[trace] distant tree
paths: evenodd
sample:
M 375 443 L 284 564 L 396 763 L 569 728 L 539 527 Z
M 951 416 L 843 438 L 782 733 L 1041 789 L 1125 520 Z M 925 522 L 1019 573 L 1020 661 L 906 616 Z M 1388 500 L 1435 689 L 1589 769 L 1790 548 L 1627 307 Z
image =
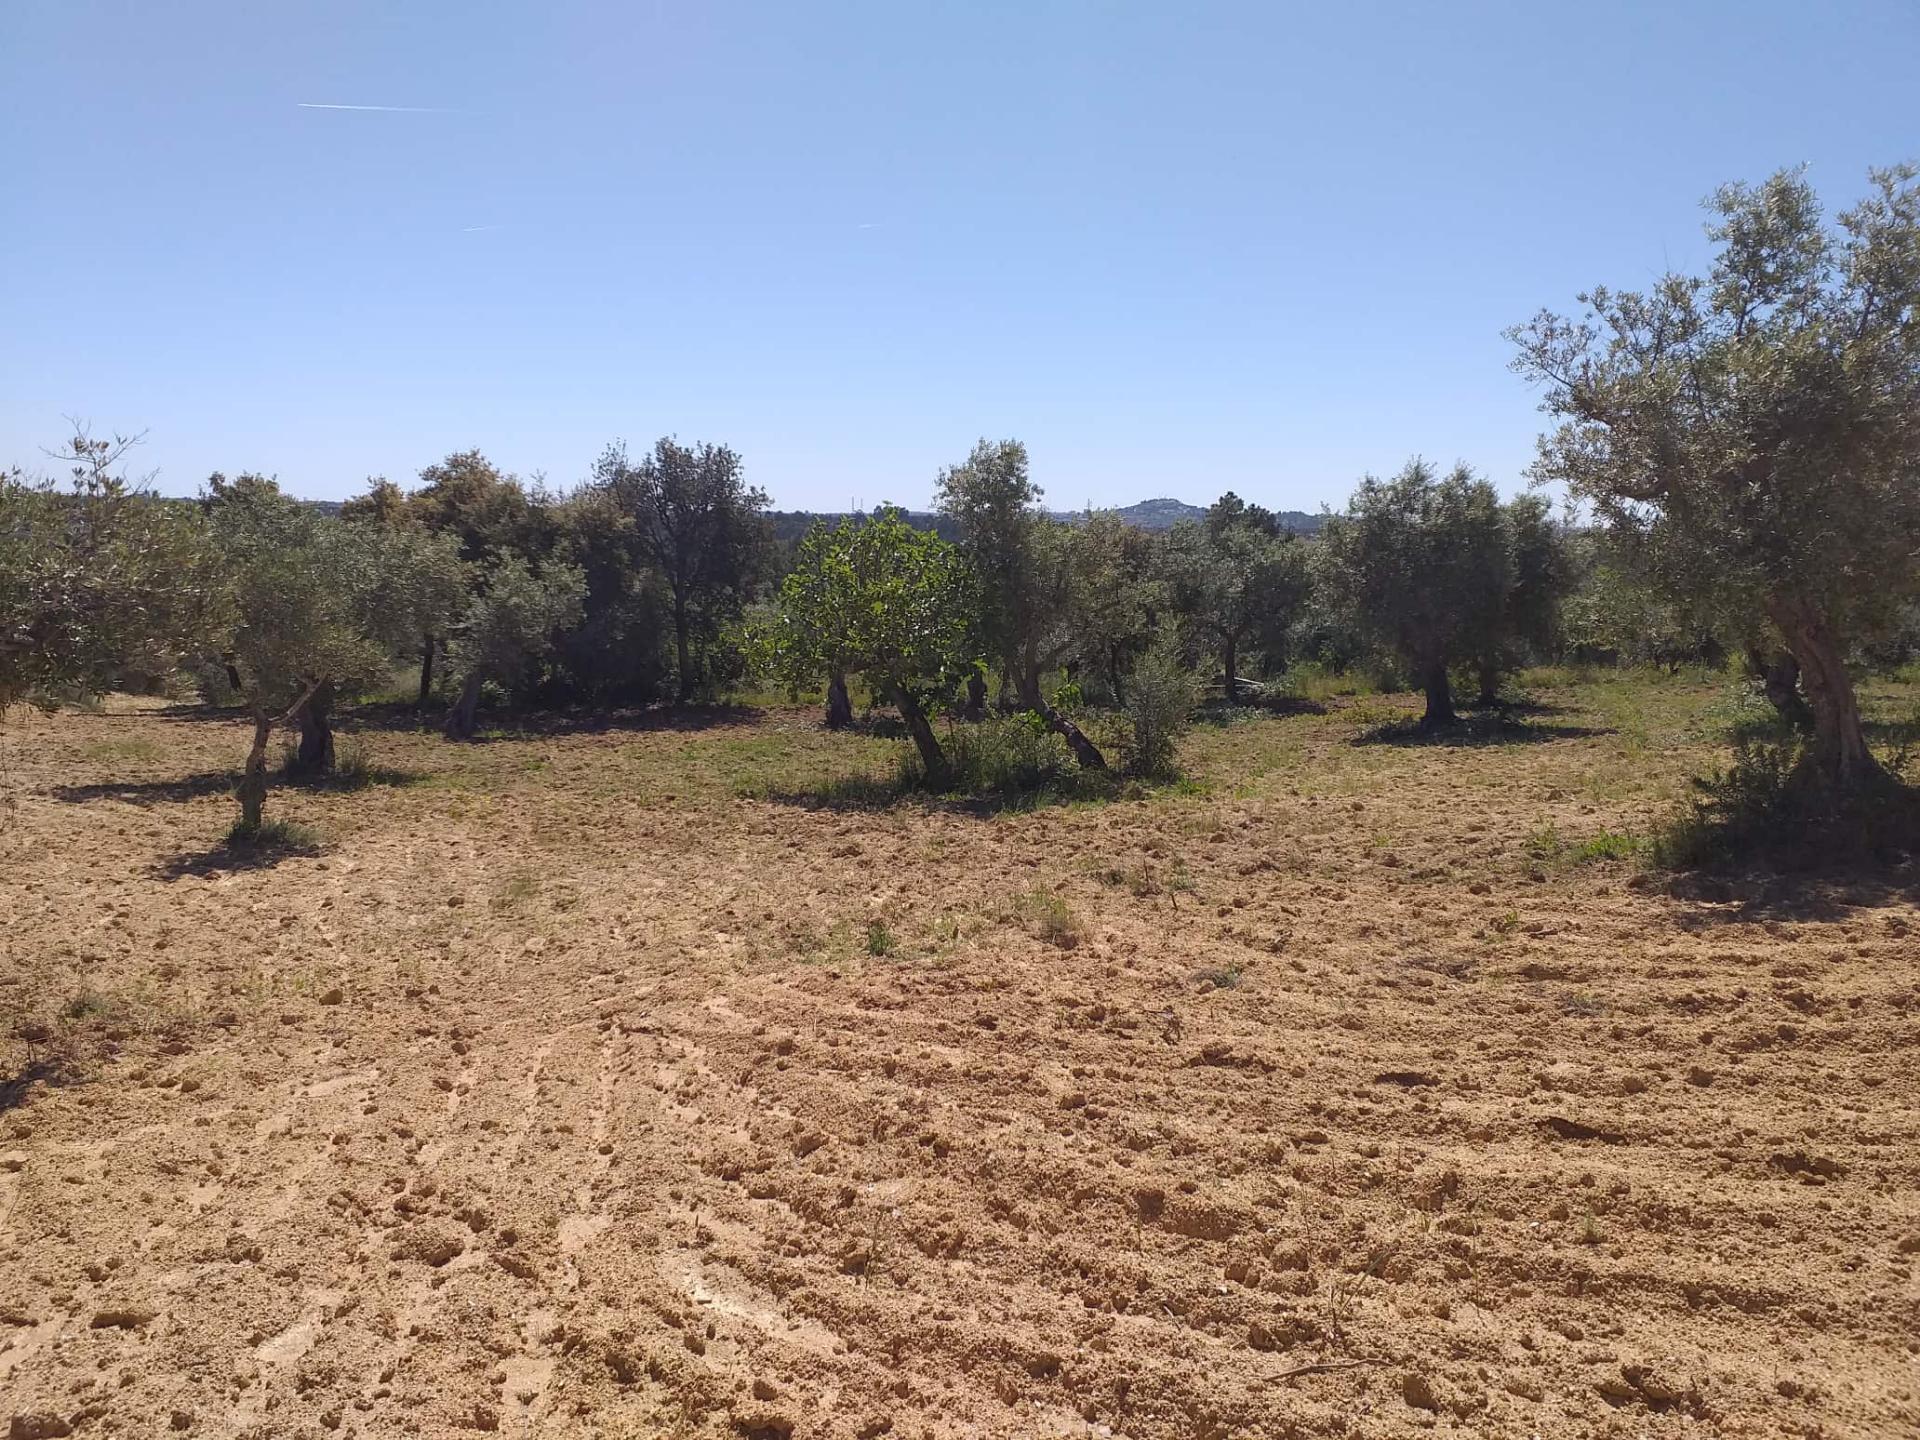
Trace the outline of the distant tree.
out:
M 459 540 L 462 560 L 477 564 L 508 554 L 517 554 L 534 564 L 552 547 L 552 524 L 541 494 L 531 491 L 518 477 L 502 472 L 475 449 L 453 454 L 419 472 L 420 486 L 405 498 L 412 518 L 433 532 L 454 534 Z M 387 508 L 392 501 L 377 480 L 363 502 L 370 508 Z
M 1126 678 L 1137 658 L 1150 644 L 1157 616 L 1167 605 L 1157 566 L 1155 537 L 1107 511 L 1091 513 L 1069 533 L 1074 553 L 1073 580 L 1064 617 L 1065 638 L 1074 661 L 1102 675 L 1115 705 L 1126 704 Z
M 218 474 L 211 477 L 201 502 L 228 581 L 231 629 L 218 653 L 219 666 L 253 721 L 253 736 L 238 792 L 242 834 L 259 830 L 267 791 L 266 754 L 275 726 L 298 722 L 330 756 L 329 704 L 335 692 L 372 683 L 384 675 L 398 631 L 412 620 L 383 609 L 381 581 L 390 560 L 376 528 L 330 520 L 282 494 L 273 480 L 244 474 L 231 480 Z
M 1288 532 L 1275 513 L 1257 504 L 1245 501 L 1229 490 L 1208 508 L 1203 523 L 1210 536 L 1218 536 L 1231 530 L 1251 530 L 1272 538 Z
M 1701 606 L 1678 604 L 1671 595 L 1654 587 L 1603 531 L 1569 538 L 1574 579 L 1561 606 L 1559 644 L 1575 658 L 1590 661 L 1658 664 L 1674 671 L 1689 661 L 1711 663 L 1718 654 L 1720 621 Z
M 557 634 L 579 623 L 586 584 L 580 569 L 563 563 L 551 563 L 536 575 L 519 556 L 505 554 L 486 565 L 462 620 L 453 630 L 448 648 L 449 669 L 459 680 L 458 697 L 449 711 L 443 731 L 449 740 L 468 740 L 474 735 L 481 685 L 489 678 L 508 682 L 547 651 Z
M 793 569 L 781 588 L 778 613 L 765 640 L 773 670 L 794 685 L 807 685 L 834 671 L 862 673 L 873 691 L 895 704 L 917 748 L 928 783 L 937 789 L 949 782 L 949 765 L 930 720 L 929 709 L 951 695 L 974 662 L 972 573 L 955 546 L 908 525 L 902 511 L 887 507 L 866 520 L 812 528 L 799 544 Z
M 173 669 L 217 619 L 222 592 L 205 531 L 192 507 L 156 496 L 144 481 L 126 475 L 123 463 L 139 436 L 97 437 L 79 423 L 61 455 L 70 467 L 67 487 L 12 471 L 0 472 L 0 715 L 21 700 L 43 705 L 95 695 L 130 676 L 158 676 Z
M 1518 371 L 1546 388 L 1543 408 L 1563 422 L 1542 440 L 1532 475 L 1588 501 L 1669 595 L 1765 616 L 1797 663 L 1816 731 L 1805 761 L 1817 778 L 1843 792 L 1884 784 L 1885 774 L 1868 749 L 1848 662 L 1850 649 L 1888 629 L 1920 575 L 1920 173 L 1913 166 L 1871 171 L 1872 193 L 1830 228 L 1804 176 L 1783 171 L 1759 186 L 1727 185 L 1707 202 L 1718 252 L 1706 276 L 1666 275 L 1647 293 L 1594 290 L 1578 297 L 1587 313 L 1575 320 L 1545 312 L 1512 331 Z
M 374 524 L 386 528 L 398 528 L 411 523 L 421 523 L 405 492 L 398 485 L 382 476 L 368 477 L 366 493 L 348 499 L 341 504 L 340 519 Z
M 1022 707 L 1035 712 L 1068 743 L 1083 768 L 1105 769 L 1105 759 L 1093 742 L 1042 694 L 1042 678 L 1073 651 L 1075 638 L 1065 627 L 1076 574 L 1074 540 L 1037 507 L 1041 491 L 1030 479 L 1026 449 L 1019 441 L 981 441 L 965 462 L 942 471 L 938 482 L 939 508 L 961 531 L 961 547 L 976 576 L 982 634 L 991 652 L 997 655 Z
M 62 453 L 71 470 L 66 488 L 15 472 L 0 472 L 0 714 L 21 700 L 45 704 L 97 694 L 129 674 L 159 675 L 171 670 L 217 621 L 221 592 L 212 549 L 193 506 L 162 499 L 122 467 L 139 436 L 95 437 L 81 424 Z
M 383 477 L 371 477 L 366 492 L 343 503 L 339 517 L 347 523 L 371 527 L 389 554 L 382 580 L 393 612 L 413 617 L 419 655 L 419 681 L 416 708 L 424 709 L 431 697 L 437 653 L 444 644 L 448 627 L 464 612 L 479 562 L 466 558 L 474 539 L 449 517 L 457 513 L 450 487 L 443 487 L 430 505 L 414 505 L 400 487 Z M 478 458 L 475 452 L 453 457 L 463 468 Z M 476 554 L 496 554 L 490 543 L 481 543 Z M 303 747 L 317 744 L 313 736 L 303 734 Z M 526 529 L 526 512 L 519 511 L 521 532 Z M 514 505 L 495 496 L 491 504 Z M 434 514 L 440 523 L 429 524 L 426 515 Z
M 1243 518 L 1216 524 L 1211 511 L 1208 523 L 1181 522 L 1168 533 L 1164 560 L 1167 588 L 1173 611 L 1219 650 L 1228 703 L 1239 701 L 1238 664 L 1247 637 L 1263 629 L 1280 634 L 1304 605 L 1311 587 L 1306 547 L 1275 527 Z
M 663 578 L 636 549 L 624 511 L 606 491 L 588 484 L 567 497 L 553 512 L 558 534 L 555 553 L 582 570 L 587 585 L 581 623 L 561 633 L 546 666 L 550 683 L 568 698 L 600 702 L 656 699 L 673 669 L 666 645 L 668 604 Z
M 1500 501 L 1492 486 L 1461 465 L 1442 480 L 1428 463 L 1415 459 L 1390 481 L 1366 477 L 1343 515 L 1329 518 L 1321 541 L 1340 592 L 1360 627 L 1407 666 L 1425 690 L 1424 729 L 1455 723 L 1449 669 L 1479 657 L 1498 630 L 1513 575 L 1511 540 Z
M 691 700 L 700 688 L 701 674 L 694 655 L 696 644 L 713 640 L 725 622 L 736 618 L 769 557 L 770 533 L 765 520 L 767 496 L 745 482 L 739 455 L 727 447 L 708 444 L 685 446 L 664 436 L 647 456 L 631 461 L 621 445 L 610 446 L 596 465 L 594 483 L 614 499 L 627 520 L 640 556 L 662 574 L 668 594 L 675 641 L 680 700 Z
M 1555 521 L 1544 497 L 1523 494 L 1502 507 L 1511 558 L 1510 580 L 1494 622 L 1483 636 L 1481 648 L 1474 661 L 1478 688 L 1478 703 L 1486 707 L 1496 704 L 1502 679 L 1525 660 L 1552 648 L 1559 631 L 1560 609 L 1574 582 L 1574 561 L 1563 530 Z

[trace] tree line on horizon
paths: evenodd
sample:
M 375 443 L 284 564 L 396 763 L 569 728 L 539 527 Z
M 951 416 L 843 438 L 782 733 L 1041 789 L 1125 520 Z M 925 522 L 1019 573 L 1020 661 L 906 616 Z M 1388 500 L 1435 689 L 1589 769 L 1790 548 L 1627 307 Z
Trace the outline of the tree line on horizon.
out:
M 938 534 L 891 507 L 777 539 L 766 499 L 728 446 L 663 439 L 638 456 L 613 444 L 571 492 L 523 483 L 469 450 L 427 467 L 411 491 L 382 478 L 328 516 L 258 474 L 212 475 L 194 503 L 163 502 L 123 472 L 131 440 L 74 435 L 66 486 L 12 472 L 0 486 L 0 707 L 188 676 L 210 702 L 238 707 L 253 723 L 240 791 L 243 828 L 260 825 L 273 730 L 298 730 L 290 769 L 321 773 L 333 762 L 332 708 L 388 686 L 396 664 L 417 667 L 416 704 L 443 703 L 447 737 L 471 738 L 483 702 L 608 705 L 713 696 L 755 674 L 826 695 L 829 724 L 850 721 L 849 678 L 899 713 L 930 785 L 952 778 L 934 717 L 1028 716 L 1091 771 L 1110 763 L 1084 715 L 1103 708 L 1133 715 L 1135 767 L 1163 763 L 1168 713 L 1149 714 L 1137 690 L 1174 709 L 1209 685 L 1229 704 L 1302 658 L 1334 668 L 1381 662 L 1425 696 L 1425 727 L 1453 724 L 1457 683 L 1490 704 L 1515 666 L 1546 657 L 1663 661 L 1743 654 L 1780 711 L 1809 735 L 1798 770 L 1841 792 L 1883 789 L 1889 779 L 1867 744 L 1852 678 L 1861 665 L 1913 643 L 1920 550 L 1920 191 L 1912 166 L 1873 172 L 1870 197 L 1829 223 L 1798 172 L 1719 191 L 1709 203 L 1717 257 L 1705 276 L 1667 276 L 1646 293 L 1592 290 L 1576 319 L 1545 312 L 1508 334 L 1554 421 L 1530 474 L 1590 508 L 1595 524 L 1574 528 L 1532 492 L 1507 501 L 1464 465 L 1443 473 L 1418 459 L 1386 479 L 1368 477 L 1311 538 L 1228 492 L 1198 519 L 1149 533 L 1099 511 L 1066 523 L 1046 512 L 1019 441 L 985 441 L 938 477 Z

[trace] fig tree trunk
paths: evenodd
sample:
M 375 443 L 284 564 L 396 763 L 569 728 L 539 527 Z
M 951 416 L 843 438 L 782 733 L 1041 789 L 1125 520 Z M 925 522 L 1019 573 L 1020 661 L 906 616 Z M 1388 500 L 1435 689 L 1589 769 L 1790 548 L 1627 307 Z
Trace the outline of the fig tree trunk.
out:
M 1448 727 L 1458 723 L 1454 709 L 1448 669 L 1444 662 L 1431 664 L 1427 670 L 1424 685 L 1426 709 L 1421 721 L 1421 729 L 1428 730 Z
M 890 686 L 892 698 L 906 725 L 919 753 L 929 789 L 944 790 L 950 782 L 950 771 L 943 751 L 926 713 L 919 701 L 905 686 L 895 683 Z
M 443 730 L 446 739 L 458 741 L 471 740 L 477 728 L 477 707 L 482 680 L 479 670 L 475 669 L 468 674 L 455 701 L 449 710 Z
M 853 715 L 844 671 L 835 668 L 829 675 L 827 690 L 825 722 L 829 729 L 842 729 L 851 726 Z
M 332 772 L 335 758 L 335 737 L 330 725 L 330 712 L 335 690 L 330 682 L 323 682 L 314 688 L 299 709 L 296 717 L 299 728 L 299 740 L 291 769 L 292 773 L 303 776 L 317 776 Z
M 1839 640 L 1823 616 L 1809 606 L 1781 603 L 1770 612 L 1797 664 L 1813 719 L 1812 762 L 1826 780 L 1843 790 L 1865 789 L 1888 778 L 1867 745 L 1857 699 Z
M 422 655 L 419 679 L 419 689 L 416 709 L 424 709 L 430 701 L 434 675 L 436 640 L 432 633 L 423 636 Z
M 237 791 L 243 828 L 249 832 L 257 831 L 261 823 L 267 790 L 267 749 L 273 726 L 272 720 L 263 707 L 256 704 L 251 711 L 254 724 L 252 741 Z

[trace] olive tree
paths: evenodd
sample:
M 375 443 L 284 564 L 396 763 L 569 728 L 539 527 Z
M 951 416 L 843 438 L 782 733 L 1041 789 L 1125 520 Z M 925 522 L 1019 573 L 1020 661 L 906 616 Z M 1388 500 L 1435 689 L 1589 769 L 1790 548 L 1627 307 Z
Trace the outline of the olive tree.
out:
M 381 580 L 389 559 L 376 528 L 327 518 L 283 495 L 272 480 L 250 474 L 229 479 L 216 473 L 201 501 L 226 580 L 230 625 L 218 650 L 219 668 L 247 710 L 254 729 L 238 792 L 241 835 L 258 832 L 267 792 L 266 749 L 277 725 L 300 722 L 330 752 L 331 732 L 326 725 L 327 701 L 336 690 L 372 683 L 386 673 L 392 639 L 411 620 L 384 607 Z
M 471 740 L 480 703 L 480 686 L 489 679 L 512 681 L 551 646 L 556 635 L 580 623 L 580 602 L 587 589 L 586 579 L 574 565 L 551 564 L 536 575 L 518 555 L 503 555 L 487 566 L 459 624 L 447 644 L 447 669 L 459 677 L 460 693 L 448 710 L 445 731 L 448 740 Z
M 1219 524 L 1183 522 L 1168 533 L 1164 563 L 1173 611 L 1197 634 L 1216 646 L 1222 665 L 1226 700 L 1231 704 L 1239 701 L 1238 669 L 1244 643 L 1255 633 L 1281 634 L 1309 597 L 1310 579 L 1305 546 L 1286 533 L 1266 529 L 1256 522 L 1228 522 Z
M 1522 495 L 1507 503 L 1503 512 L 1511 559 L 1509 583 L 1474 661 L 1480 705 L 1495 705 L 1502 679 L 1525 659 L 1551 649 L 1558 637 L 1561 606 L 1571 589 L 1575 573 L 1572 554 L 1562 527 L 1556 523 L 1546 499 L 1536 495 Z
M 953 693 L 964 674 L 975 667 L 973 575 L 959 551 L 936 535 L 913 528 L 899 509 L 888 507 L 869 518 L 829 527 L 816 523 L 800 543 L 765 644 L 774 669 L 792 684 L 807 685 L 824 673 L 857 671 L 898 709 L 919 754 L 928 784 L 939 789 L 949 780 L 950 768 L 929 717 L 930 708 Z
M 1104 769 L 1107 761 L 1090 739 L 1042 695 L 1042 678 L 1075 650 L 1078 638 L 1069 625 L 1085 552 L 1077 549 L 1070 529 L 1047 517 L 1037 505 L 1042 491 L 1030 479 L 1027 452 L 1022 442 L 980 440 L 965 462 L 942 471 L 938 481 L 939 509 L 959 527 L 962 550 L 976 577 L 980 624 L 989 651 L 997 656 L 1021 706 L 1040 715 L 1048 727 L 1065 739 L 1083 768 Z
M 1361 630 L 1405 665 L 1425 691 L 1424 729 L 1455 723 L 1449 670 L 1478 656 L 1497 632 L 1513 572 L 1511 539 L 1499 498 L 1493 487 L 1462 464 L 1442 479 L 1426 461 L 1416 459 L 1390 480 L 1366 477 L 1343 514 L 1328 518 L 1322 542 L 1334 585 Z
M 1870 172 L 1870 194 L 1830 225 L 1803 174 L 1782 171 L 1760 185 L 1729 184 L 1707 201 L 1716 254 L 1706 275 L 1667 274 L 1646 292 L 1588 291 L 1577 319 L 1546 312 L 1511 331 L 1518 372 L 1544 387 L 1543 408 L 1561 423 L 1542 439 L 1532 474 L 1589 502 L 1672 596 L 1708 600 L 1711 609 L 1763 615 L 1798 665 L 1815 727 L 1806 762 L 1821 779 L 1845 792 L 1880 783 L 1885 775 L 1867 747 L 1849 664 L 1850 651 L 1892 624 L 1920 573 L 1920 170 L 1904 166 Z

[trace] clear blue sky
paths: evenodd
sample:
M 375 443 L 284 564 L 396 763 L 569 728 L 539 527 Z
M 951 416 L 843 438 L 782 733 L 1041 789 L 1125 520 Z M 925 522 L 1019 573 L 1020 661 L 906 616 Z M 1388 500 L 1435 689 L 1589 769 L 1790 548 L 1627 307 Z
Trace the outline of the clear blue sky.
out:
M 1596 281 L 1634 285 L 1704 254 L 1697 201 L 1717 183 L 1803 162 L 1829 197 L 1857 195 L 1868 164 L 1920 157 L 1920 5 L 1885 3 L 1548 4 L 1004 3 L 412 3 L 9 0 L 0 11 L 0 462 L 37 462 L 70 414 L 151 434 L 142 459 L 169 492 L 190 494 L 210 470 L 260 469 L 307 497 L 343 497 L 374 472 L 405 480 L 446 451 L 477 446 L 505 467 L 572 484 L 612 437 L 725 440 L 783 508 L 926 501 L 936 472 L 983 435 L 1023 437 L 1051 504 L 1123 503 L 1164 493 L 1202 502 L 1229 488 L 1275 507 L 1313 508 L 1412 455 L 1469 460 L 1514 490 L 1538 425 L 1532 395 L 1507 370 L 1501 328 Z

